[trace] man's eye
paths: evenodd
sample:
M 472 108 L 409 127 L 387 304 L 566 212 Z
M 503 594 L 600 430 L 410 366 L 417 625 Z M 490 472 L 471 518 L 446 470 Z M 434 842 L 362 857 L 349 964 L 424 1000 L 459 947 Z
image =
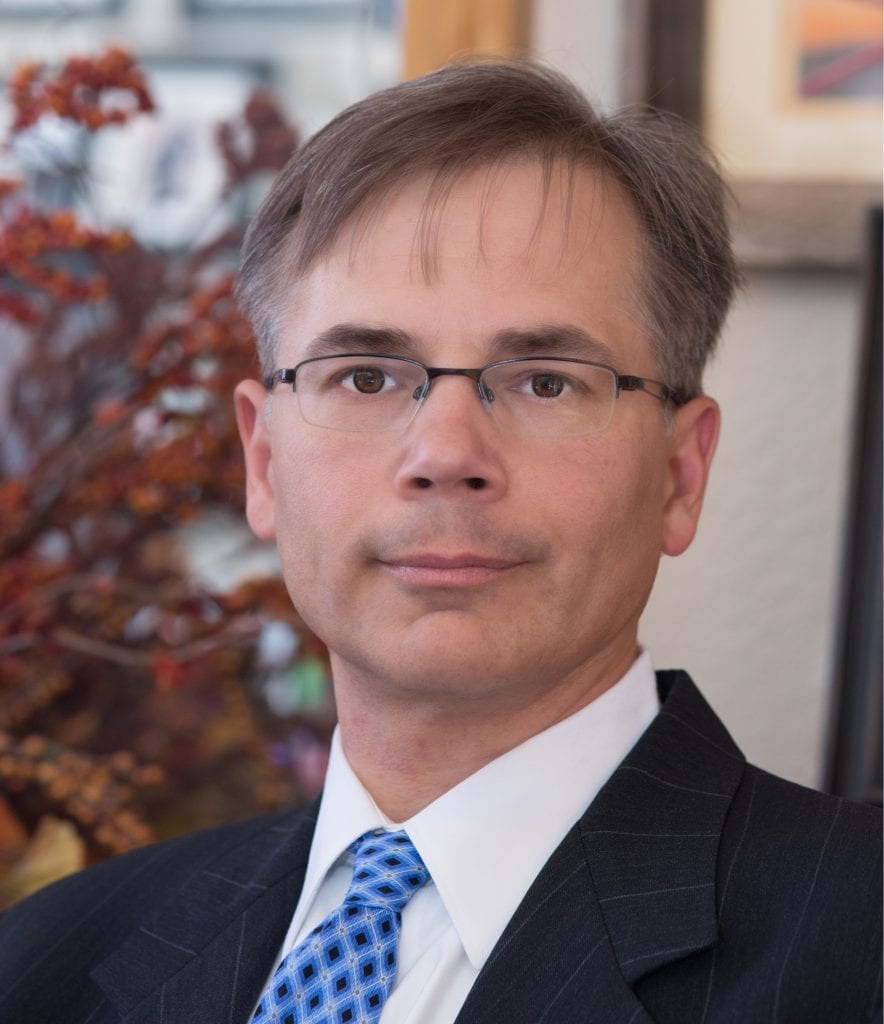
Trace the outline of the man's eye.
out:
M 531 391 L 535 396 L 548 399 L 560 397 L 566 390 L 569 383 L 566 378 L 560 374 L 550 373 L 539 373 L 533 375 L 530 380 Z
M 366 366 L 350 369 L 343 381 L 344 386 L 362 394 L 377 394 L 383 391 L 392 382 L 384 371 L 377 367 Z

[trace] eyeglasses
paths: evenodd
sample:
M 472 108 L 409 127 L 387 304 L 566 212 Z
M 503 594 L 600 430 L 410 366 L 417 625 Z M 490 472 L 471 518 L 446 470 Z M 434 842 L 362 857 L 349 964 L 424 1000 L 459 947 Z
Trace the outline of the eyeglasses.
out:
M 601 431 L 610 423 L 616 403 L 622 391 L 643 391 L 666 405 L 679 405 L 686 400 L 680 392 L 659 381 L 620 373 L 608 365 L 572 358 L 516 358 L 497 361 L 478 369 L 429 367 L 406 357 L 353 353 L 307 359 L 293 368 L 275 370 L 263 383 L 269 392 L 277 383 L 292 384 L 303 418 L 313 425 L 341 431 L 374 432 L 404 430 L 428 396 L 434 380 L 443 376 L 464 376 L 475 382 L 479 398 L 501 427 L 517 435 L 556 438 L 584 435 Z

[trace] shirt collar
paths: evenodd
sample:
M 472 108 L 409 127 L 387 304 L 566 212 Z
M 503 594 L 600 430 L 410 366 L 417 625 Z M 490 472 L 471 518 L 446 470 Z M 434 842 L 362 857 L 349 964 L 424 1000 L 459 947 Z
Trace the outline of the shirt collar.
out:
M 348 848 L 353 841 L 368 831 L 391 826 L 351 768 L 343 751 L 337 727 L 332 738 L 329 760 L 318 817 L 310 852 L 305 880 L 295 917 L 289 934 L 297 933 L 327 874 L 336 863 L 347 855 Z
M 407 831 L 424 861 L 473 967 L 479 970 L 543 865 L 653 719 L 660 707 L 650 655 L 643 651 L 620 681 L 584 708 L 484 766 L 400 826 L 387 820 L 350 768 L 335 730 L 327 777 L 300 906 L 308 908 L 327 873 L 356 837 L 374 828 L 401 827 Z

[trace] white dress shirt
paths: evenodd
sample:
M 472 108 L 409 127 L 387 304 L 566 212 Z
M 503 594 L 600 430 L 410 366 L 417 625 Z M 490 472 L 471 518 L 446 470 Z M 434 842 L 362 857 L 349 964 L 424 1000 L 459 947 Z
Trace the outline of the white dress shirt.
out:
M 650 657 L 645 651 L 618 683 L 579 711 L 484 766 L 402 824 L 388 821 L 355 775 L 344 754 L 337 729 L 333 738 L 329 767 L 302 893 L 274 968 L 321 921 L 342 902 L 351 880 L 353 858 L 346 848 L 360 835 L 375 828 L 406 829 L 432 877 L 403 909 L 397 978 L 380 1017 L 382 1024 L 453 1024 L 477 975 L 505 927 L 547 860 L 660 709 Z

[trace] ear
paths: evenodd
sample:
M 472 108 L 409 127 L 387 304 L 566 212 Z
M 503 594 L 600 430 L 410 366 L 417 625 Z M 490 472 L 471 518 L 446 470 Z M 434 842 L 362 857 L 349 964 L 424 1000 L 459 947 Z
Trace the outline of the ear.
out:
M 265 411 L 267 392 L 258 381 L 246 380 L 237 385 L 234 394 L 235 410 L 239 432 L 244 451 L 246 468 L 246 515 L 251 529 L 260 540 L 272 540 L 275 536 L 275 507 L 272 474 L 270 433 Z
M 672 435 L 672 445 L 668 462 L 664 512 L 662 550 L 667 555 L 680 555 L 688 548 L 696 532 L 712 460 L 718 439 L 720 426 L 720 411 L 716 401 L 700 395 L 676 411 Z

